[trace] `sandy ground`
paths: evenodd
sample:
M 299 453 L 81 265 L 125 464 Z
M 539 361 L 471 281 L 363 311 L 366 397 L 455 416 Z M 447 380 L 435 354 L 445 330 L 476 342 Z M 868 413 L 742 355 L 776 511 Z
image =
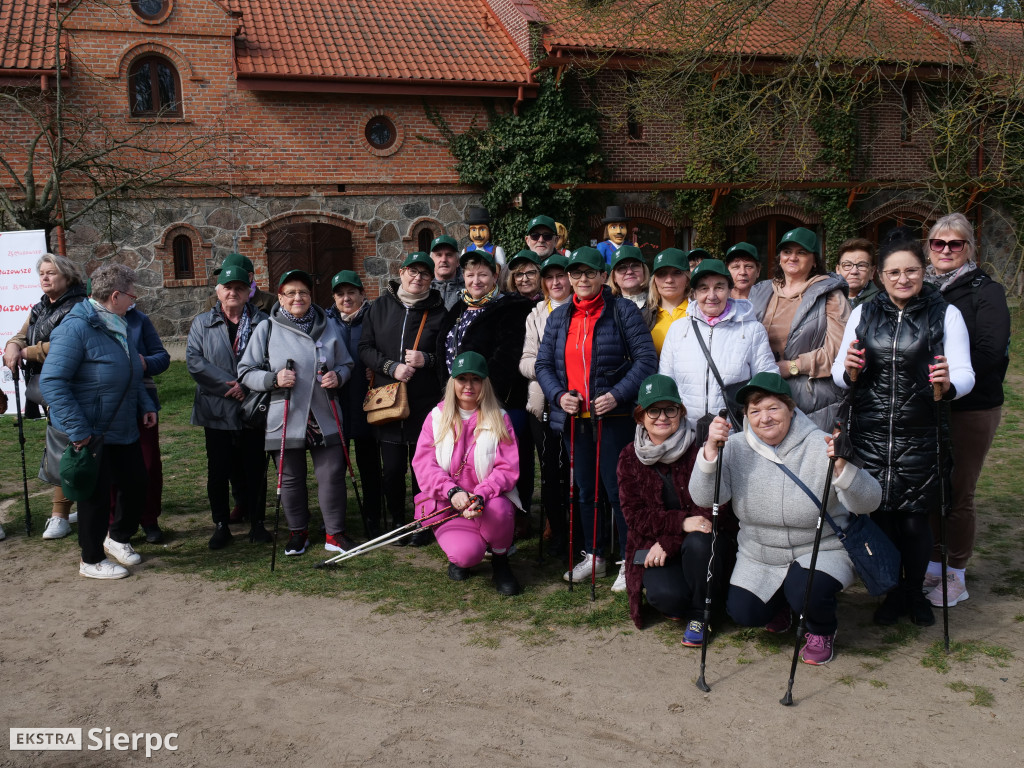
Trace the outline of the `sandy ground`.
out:
M 709 695 L 695 689 L 699 652 L 668 645 L 653 631 L 634 632 L 626 617 L 614 632 L 561 632 L 554 643 L 532 648 L 507 635 L 496 650 L 468 644 L 481 627 L 466 625 L 459 616 L 382 615 L 358 601 L 231 592 L 207 580 L 166 574 L 156 559 L 143 563 L 128 580 L 102 582 L 79 578 L 75 558 L 47 553 L 42 542 L 13 535 L 0 545 L 0 728 L 55 727 L 110 728 L 112 732 L 178 733 L 177 749 L 145 757 L 144 751 L 12 752 L 0 745 L 0 766 L 166 765 L 191 766 L 552 766 L 664 765 L 668 766 L 897 765 L 916 768 L 978 764 L 991 768 L 1024 764 L 1024 651 L 1021 647 L 1023 600 L 993 596 L 981 573 L 972 585 L 972 600 L 952 610 L 952 636 L 1006 646 L 1016 657 L 1003 667 L 981 656 L 941 674 L 919 664 L 927 646 L 942 635 L 939 624 L 883 660 L 841 652 L 828 667 L 797 669 L 795 708 L 779 705 L 790 668 L 788 654 L 768 654 L 718 641 L 708 655 Z M 853 636 L 874 605 L 866 595 L 854 595 L 841 613 L 842 631 Z M 957 681 L 983 686 L 995 696 L 991 707 L 970 705 L 971 694 L 949 689 Z

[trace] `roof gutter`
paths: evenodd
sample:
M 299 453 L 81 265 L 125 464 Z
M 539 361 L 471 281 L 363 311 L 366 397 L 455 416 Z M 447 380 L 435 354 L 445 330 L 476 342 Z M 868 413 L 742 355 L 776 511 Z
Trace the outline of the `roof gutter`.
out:
M 261 91 L 362 94 L 380 95 L 443 96 L 471 96 L 522 99 L 535 96 L 539 87 L 537 83 L 523 82 L 492 83 L 479 81 L 455 82 L 406 78 L 385 78 L 370 77 L 326 78 L 301 75 L 262 73 L 258 75 L 238 73 L 236 79 L 238 89 L 245 91 Z

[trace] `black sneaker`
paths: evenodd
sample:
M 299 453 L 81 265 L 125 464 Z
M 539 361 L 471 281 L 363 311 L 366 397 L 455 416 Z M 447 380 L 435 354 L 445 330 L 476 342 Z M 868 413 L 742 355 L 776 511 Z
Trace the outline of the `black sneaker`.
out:
M 300 531 L 292 531 L 285 548 L 285 555 L 290 556 L 296 556 L 304 554 L 309 544 L 308 530 L 302 530 Z
M 409 546 L 422 547 L 430 545 L 434 540 L 434 536 L 432 530 L 428 528 L 421 528 L 415 532 L 409 541 Z
M 263 522 L 252 522 L 249 534 L 249 541 L 252 543 L 270 543 L 274 541 L 273 534 L 265 529 Z
M 227 523 L 217 523 L 215 531 L 209 542 L 209 549 L 214 550 L 222 549 L 232 542 L 233 537 Z
M 153 525 L 146 526 L 142 526 L 145 536 L 146 543 L 154 544 L 163 542 L 163 535 L 159 525 L 154 523 Z
M 884 600 L 874 613 L 873 619 L 875 624 L 882 626 L 888 626 L 896 624 L 901 616 L 907 613 L 905 597 L 905 593 L 902 585 L 898 585 L 887 593 Z
M 935 618 L 932 606 L 927 597 L 920 593 L 910 596 L 908 610 L 911 622 L 918 626 L 926 627 L 934 625 Z
M 451 581 L 466 581 L 471 575 L 471 570 L 468 568 L 458 566 L 453 563 L 449 563 L 448 568 L 448 576 Z

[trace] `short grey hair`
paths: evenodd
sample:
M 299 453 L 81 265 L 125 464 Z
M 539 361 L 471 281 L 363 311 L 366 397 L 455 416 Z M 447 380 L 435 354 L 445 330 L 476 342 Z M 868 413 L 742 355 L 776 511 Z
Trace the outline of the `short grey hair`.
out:
M 51 264 L 61 275 L 67 279 L 69 288 L 78 285 L 83 285 L 85 281 L 84 275 L 81 270 L 76 264 L 66 257 L 50 253 L 45 253 L 37 260 L 36 268 L 37 273 L 41 270 L 42 266 L 47 263 Z
M 104 265 L 95 270 L 91 275 L 92 287 L 92 297 L 100 302 L 107 301 L 115 291 L 128 294 L 136 281 L 136 272 L 125 265 L 116 263 Z
M 933 239 L 940 231 L 949 230 L 954 232 L 967 242 L 969 249 L 969 258 L 974 260 L 976 256 L 976 243 L 974 229 L 965 215 L 959 212 L 955 212 L 944 216 L 938 219 L 929 230 L 928 239 Z

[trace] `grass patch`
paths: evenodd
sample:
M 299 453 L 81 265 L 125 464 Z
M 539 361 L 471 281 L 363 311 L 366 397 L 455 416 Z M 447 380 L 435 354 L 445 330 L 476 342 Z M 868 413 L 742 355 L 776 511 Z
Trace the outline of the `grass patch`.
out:
M 969 692 L 973 695 L 969 705 L 974 706 L 992 707 L 995 701 L 994 695 L 986 687 L 975 685 L 970 685 L 961 681 L 947 683 L 947 687 L 953 691 L 958 693 Z
M 872 679 L 868 682 L 874 687 L 880 689 L 886 689 L 888 686 L 887 682 L 880 680 L 876 679 Z
M 852 675 L 844 675 L 837 679 L 838 683 L 845 685 L 849 687 L 854 687 L 856 683 L 856 678 Z
M 962 663 L 970 661 L 976 656 L 981 655 L 995 661 L 998 666 L 1005 666 L 1008 661 L 1014 658 L 1013 652 L 1004 647 L 973 641 L 951 641 L 949 654 L 945 654 L 943 641 L 936 641 L 929 647 L 921 661 L 922 665 L 933 669 L 944 674 L 949 672 L 953 662 Z

